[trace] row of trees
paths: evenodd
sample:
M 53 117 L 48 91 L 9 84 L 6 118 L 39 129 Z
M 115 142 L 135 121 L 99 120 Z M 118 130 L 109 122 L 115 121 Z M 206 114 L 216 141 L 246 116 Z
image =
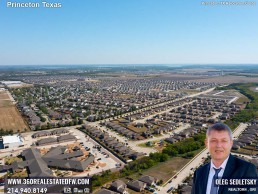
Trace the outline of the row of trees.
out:
M 13 135 L 13 130 L 12 129 L 10 130 L 5 130 L 1 128 L 0 131 L 0 136 L 9 135 Z
M 204 145 L 205 134 L 203 133 L 201 133 L 196 135 L 192 138 L 185 139 L 184 141 L 178 142 L 174 144 L 170 144 L 164 149 L 163 149 L 162 153 L 166 154 L 172 157 L 180 155 L 181 156 L 188 157 L 192 157 L 193 155 L 191 154 L 189 155 L 190 152 L 197 150 L 203 147 Z

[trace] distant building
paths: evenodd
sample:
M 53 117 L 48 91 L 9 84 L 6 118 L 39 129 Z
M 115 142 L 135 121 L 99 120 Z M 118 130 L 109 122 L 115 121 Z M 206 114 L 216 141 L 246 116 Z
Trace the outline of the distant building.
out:
M 22 86 L 24 83 L 20 81 L 1 81 L 1 83 L 8 87 L 13 87 Z
M 9 135 L 5 136 L 2 136 L 2 139 L 0 139 L 0 144 L 3 146 L 0 146 L 0 148 L 4 149 L 7 148 L 18 147 L 23 144 L 22 137 L 19 135 Z

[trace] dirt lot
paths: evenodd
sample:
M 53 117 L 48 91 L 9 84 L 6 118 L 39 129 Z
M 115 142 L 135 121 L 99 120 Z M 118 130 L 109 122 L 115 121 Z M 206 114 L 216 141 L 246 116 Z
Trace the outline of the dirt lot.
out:
M 33 84 L 24 84 L 26 83 L 16 86 L 8 86 L 11 88 L 24 88 L 33 87 Z
M 141 133 L 147 131 L 147 128 L 145 127 L 139 128 L 135 127 L 132 125 L 128 125 L 128 129 L 133 131 L 137 133 Z
M 3 107 L 7 107 L 11 105 L 12 105 L 12 103 L 7 93 L 5 92 L 0 92 L 0 108 Z
M 0 99 L 7 99 L 8 101 L 9 97 L 8 94 L 5 92 L 0 92 Z
M 0 92 L 0 128 L 5 129 L 3 130 L 8 130 L 12 129 L 14 133 L 20 131 L 20 132 L 24 131 L 25 127 L 28 131 L 29 127 L 26 124 L 18 111 L 15 106 L 10 100 L 8 94 L 5 92 Z

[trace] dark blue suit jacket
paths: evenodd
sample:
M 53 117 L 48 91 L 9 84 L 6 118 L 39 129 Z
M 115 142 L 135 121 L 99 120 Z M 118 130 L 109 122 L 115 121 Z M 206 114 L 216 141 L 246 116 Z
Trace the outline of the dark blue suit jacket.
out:
M 257 178 L 257 172 L 256 168 L 253 164 L 240 159 L 235 157 L 235 156 L 230 155 L 222 178 L 238 179 L 245 178 Z M 195 171 L 193 181 L 192 194 L 206 194 L 206 191 L 209 173 L 210 167 L 210 163 L 208 163 Z M 252 191 L 253 192 L 241 191 L 228 191 L 228 187 L 222 186 L 220 186 L 219 189 L 218 194 L 242 194 L 247 193 L 254 194 L 258 193 L 258 188 L 256 188 L 257 190 L 256 192 Z

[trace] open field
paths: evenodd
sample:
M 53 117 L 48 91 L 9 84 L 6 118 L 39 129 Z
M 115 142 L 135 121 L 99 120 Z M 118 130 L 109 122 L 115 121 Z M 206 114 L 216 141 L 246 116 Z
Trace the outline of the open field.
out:
M 27 130 L 29 129 L 18 111 L 11 101 L 7 93 L 5 92 L 1 92 L 0 95 L 0 128 L 5 129 L 3 130 L 8 130 L 12 129 L 14 133 L 20 131 L 20 132 L 24 131 L 25 127 Z
M 258 87 L 250 87 L 249 89 L 253 91 L 254 92 L 258 92 Z
M 0 99 L 4 99 L 9 100 L 9 97 L 7 93 L 5 92 L 0 92 Z
M 208 77 L 204 77 L 199 79 L 198 78 L 194 80 L 191 81 L 201 82 L 205 82 L 212 83 L 212 82 L 219 83 L 229 84 L 234 83 L 247 83 L 258 82 L 258 78 L 257 77 L 253 77 L 237 76 L 212 76 Z
M 162 76 L 161 74 L 160 77 L 168 79 L 185 80 L 190 80 L 194 82 L 201 82 L 214 83 L 212 82 L 225 84 L 236 83 L 249 83 L 258 82 L 258 77 L 254 77 L 238 76 L 234 75 L 214 76 L 203 76 L 199 75 L 183 74 L 165 74 L 165 72 Z
M 243 95 L 238 99 L 237 99 L 235 103 L 240 104 L 246 104 L 250 102 L 250 100 L 246 97 Z
M 10 99 L 8 94 L 6 93 L 8 92 L 2 91 L 4 92 L 0 92 L 0 108 L 3 107 L 5 107 L 13 105 L 13 104 Z
M 4 107 L 8 107 L 13 105 L 13 103 L 9 100 L 0 100 L 0 108 Z
M 33 87 L 33 84 L 24 84 L 26 83 L 19 85 L 9 86 L 9 88 L 26 88 Z
M 28 128 L 21 116 L 14 105 L 6 107 L 0 107 L 0 128 L 3 128 L 4 130 L 8 130 L 12 129 L 14 133 L 20 131 L 20 132 L 24 131 L 25 127 L 27 130 Z
M 159 164 L 147 170 L 142 172 L 142 174 L 148 175 L 156 178 L 159 180 L 163 179 L 163 182 L 165 182 L 170 179 L 173 175 L 177 173 L 177 171 L 190 161 L 190 159 L 187 159 L 179 157 L 175 157 L 165 162 Z M 131 178 L 136 179 L 140 178 L 142 176 L 138 173 L 135 174 L 131 176 Z
M 221 94 L 219 95 L 226 96 L 235 96 L 239 98 L 235 101 L 235 103 L 240 104 L 246 104 L 250 102 L 250 100 L 245 96 L 238 91 L 234 89 L 229 89 L 231 90 L 226 90 Z

